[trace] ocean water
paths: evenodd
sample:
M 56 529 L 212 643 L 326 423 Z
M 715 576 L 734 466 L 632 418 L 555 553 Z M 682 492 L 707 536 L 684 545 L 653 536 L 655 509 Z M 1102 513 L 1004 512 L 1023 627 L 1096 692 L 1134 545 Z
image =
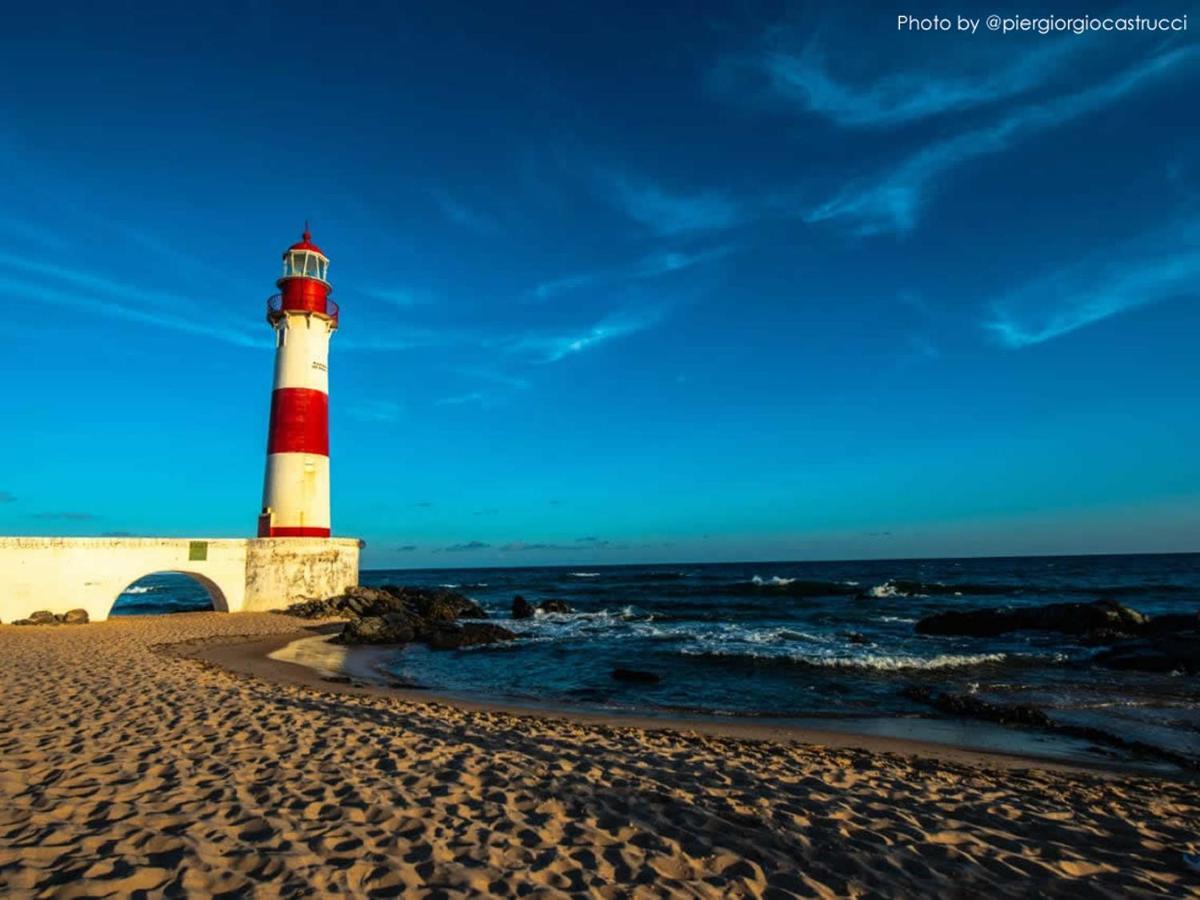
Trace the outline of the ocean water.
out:
M 171 572 L 162 572 L 145 576 L 127 587 L 117 599 L 111 611 L 111 616 L 123 616 L 203 611 L 214 609 L 206 588 L 189 576 Z
M 1112 598 L 1150 615 L 1200 609 L 1200 554 L 1177 555 L 915 560 L 820 563 L 768 563 L 363 571 L 362 583 L 453 587 L 480 602 L 492 620 L 520 634 L 519 642 L 438 653 L 419 646 L 399 648 L 385 665 L 397 679 L 448 693 L 568 707 L 623 711 L 787 718 L 940 717 L 937 712 L 902 695 L 905 688 L 922 685 L 1005 704 L 1034 703 L 1060 724 L 1087 726 L 1200 759 L 1200 677 L 1109 671 L 1088 662 L 1097 650 L 1058 634 L 1024 633 L 988 639 L 920 636 L 912 627 L 920 617 L 947 610 Z M 192 583 L 186 596 L 154 575 L 147 591 L 122 598 L 142 611 L 208 606 L 202 590 Z M 518 593 L 535 605 L 545 599 L 565 600 L 575 612 L 510 621 L 511 602 Z M 650 671 L 662 678 L 658 685 L 628 684 L 611 678 L 616 667 Z
M 939 717 L 931 708 L 905 698 L 903 689 L 916 685 L 970 694 L 998 704 L 1034 703 L 1058 723 L 1091 727 L 1200 759 L 1200 677 L 1111 671 L 1088 663 L 1097 650 L 1058 634 L 1025 633 L 987 639 L 921 636 L 913 632 L 918 618 L 945 610 L 1114 598 L 1149 615 L 1200 609 L 1200 554 L 1179 555 L 746 564 L 365 571 L 362 583 L 451 586 L 480 602 L 493 620 L 522 635 L 518 642 L 444 653 L 413 646 L 396 652 L 386 667 L 399 679 L 441 691 L 571 707 L 788 718 Z M 534 620 L 510 621 L 511 600 L 516 593 L 535 604 L 546 599 L 565 600 L 575 611 L 570 614 L 539 614 Z M 628 684 L 611 678 L 616 667 L 654 672 L 663 680 L 657 685 Z

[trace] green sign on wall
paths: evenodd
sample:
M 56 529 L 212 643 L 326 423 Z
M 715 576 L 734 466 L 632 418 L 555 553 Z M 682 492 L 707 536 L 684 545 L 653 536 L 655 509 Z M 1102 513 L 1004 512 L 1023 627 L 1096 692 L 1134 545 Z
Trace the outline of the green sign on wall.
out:
M 207 559 L 208 541 L 191 541 L 189 545 L 189 553 L 188 557 L 189 561 L 203 561 Z

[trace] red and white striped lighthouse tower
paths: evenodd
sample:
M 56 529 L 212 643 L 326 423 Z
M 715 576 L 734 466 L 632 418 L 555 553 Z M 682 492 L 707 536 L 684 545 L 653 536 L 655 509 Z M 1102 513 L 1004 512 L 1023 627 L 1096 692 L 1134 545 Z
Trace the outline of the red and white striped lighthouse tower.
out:
M 328 537 L 331 533 L 328 418 L 328 352 L 330 338 L 338 326 L 338 306 L 329 298 L 328 257 L 313 243 L 307 225 L 302 238 L 283 253 L 283 275 L 276 283 L 281 292 L 268 299 L 267 318 L 276 332 L 276 353 L 262 509 L 258 523 L 258 537 Z

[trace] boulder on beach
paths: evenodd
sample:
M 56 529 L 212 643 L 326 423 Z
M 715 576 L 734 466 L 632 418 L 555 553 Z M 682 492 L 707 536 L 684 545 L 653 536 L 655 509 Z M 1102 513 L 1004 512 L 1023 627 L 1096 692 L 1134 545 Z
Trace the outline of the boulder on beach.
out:
M 86 610 L 82 609 L 72 609 L 63 614 L 62 619 L 63 624 L 85 624 L 89 623 L 89 616 Z
M 431 649 L 438 650 L 459 649 L 467 647 L 513 640 L 518 636 L 511 631 L 493 623 L 466 623 L 464 624 L 445 624 L 438 627 L 429 635 L 428 644 Z
M 419 631 L 419 623 L 410 614 L 393 612 L 380 616 L 369 616 L 348 621 L 336 641 L 345 644 L 386 644 L 409 643 L 417 638 Z
M 50 625 L 59 624 L 60 620 L 54 613 L 44 610 L 32 612 L 28 617 L 22 619 L 14 620 L 12 624 L 17 625 Z
M 387 585 L 380 588 L 354 587 L 334 597 L 308 600 L 288 607 L 284 612 L 303 618 L 340 618 L 348 620 L 335 641 L 344 644 L 404 644 L 416 641 L 448 646 L 485 642 L 486 626 L 461 627 L 455 624 L 458 619 L 486 618 L 486 612 L 470 598 L 448 589 L 430 589 Z M 465 628 L 466 637 L 452 637 Z
M 486 618 L 486 612 L 470 598 L 451 590 L 416 588 L 387 585 L 380 588 L 358 586 L 350 588 L 340 595 L 322 599 L 312 599 L 286 607 L 285 613 L 303 618 L 339 618 L 350 619 L 380 616 L 395 612 L 409 613 L 432 622 L 453 621 L 457 618 Z
M 943 612 L 921 619 L 915 626 L 916 633 L 928 635 L 992 637 L 1015 631 L 1048 631 L 1107 639 L 1135 635 L 1150 621 L 1146 616 L 1111 599 L 1101 599 L 1090 603 L 1058 603 L 1039 606 L 996 608 Z
M 382 589 L 402 598 L 412 598 L 421 616 L 430 622 L 452 622 L 459 618 L 472 619 L 483 619 L 487 617 L 486 612 L 474 601 L 464 595 L 448 589 L 430 591 L 392 586 L 386 586 Z
M 511 616 L 515 620 L 521 620 L 533 618 L 535 614 L 535 608 L 521 595 L 516 595 L 513 600 Z

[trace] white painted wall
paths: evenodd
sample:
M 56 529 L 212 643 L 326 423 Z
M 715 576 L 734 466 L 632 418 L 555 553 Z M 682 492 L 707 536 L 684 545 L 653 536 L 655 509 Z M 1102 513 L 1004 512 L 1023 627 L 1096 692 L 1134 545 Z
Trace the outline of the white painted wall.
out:
M 156 572 L 180 572 L 194 577 L 210 591 L 216 609 L 231 612 L 280 608 L 305 598 L 332 596 L 357 583 L 360 542 L 354 539 L 318 539 L 296 538 L 254 539 L 89 538 L 5 537 L 0 538 L 0 621 L 8 623 L 42 609 L 59 614 L 78 607 L 86 610 L 93 621 L 106 620 L 119 594 L 137 579 Z M 203 559 L 191 559 L 194 544 L 204 544 Z
M 324 455 L 293 452 L 268 454 L 267 461 L 263 506 L 273 510 L 273 523 L 277 526 L 331 528 L 330 488 L 330 458 Z
M 278 345 L 275 362 L 274 388 L 308 388 L 329 394 L 328 363 L 330 339 L 334 330 L 332 321 L 328 318 L 302 313 L 292 312 L 283 314 L 276 323 Z

